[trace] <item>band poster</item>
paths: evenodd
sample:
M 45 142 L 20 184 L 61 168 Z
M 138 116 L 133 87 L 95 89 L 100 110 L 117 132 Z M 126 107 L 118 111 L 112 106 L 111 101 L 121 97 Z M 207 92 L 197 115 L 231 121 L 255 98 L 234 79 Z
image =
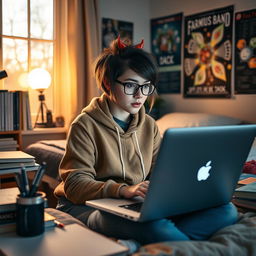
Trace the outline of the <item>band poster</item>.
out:
M 227 7 L 213 10 L 185 17 L 184 54 L 184 97 L 217 98 L 231 98 L 231 81 L 232 59 L 232 38 L 233 16 L 234 6 L 229 6 Z
M 183 13 L 173 15 L 154 19 L 151 19 L 151 51 L 154 56 L 156 56 L 158 67 L 159 65 L 159 73 L 158 88 L 157 90 L 159 94 L 170 93 L 180 93 L 180 89 L 181 67 L 181 43 L 182 23 Z
M 133 39 L 133 23 L 124 21 L 120 21 L 108 18 L 102 18 L 102 49 L 109 47 L 110 43 L 120 35 L 121 39 L 125 42 L 130 42 L 132 45 Z
M 242 12 L 237 12 L 235 15 L 235 77 L 235 94 L 256 94 L 256 9 Z

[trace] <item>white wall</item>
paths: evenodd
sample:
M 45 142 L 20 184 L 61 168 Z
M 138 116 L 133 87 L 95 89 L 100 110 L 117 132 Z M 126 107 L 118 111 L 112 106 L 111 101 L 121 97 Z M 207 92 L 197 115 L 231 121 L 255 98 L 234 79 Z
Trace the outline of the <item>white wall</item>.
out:
M 150 50 L 150 19 L 173 14 L 183 12 L 184 16 L 230 5 L 235 5 L 235 11 L 251 9 L 256 8 L 256 0 L 216 0 L 212 1 L 206 0 L 153 0 L 99 0 L 100 10 L 101 17 L 110 18 L 132 22 L 134 23 L 134 43 L 140 42 L 143 37 L 145 40 L 145 50 Z M 256 123 L 256 94 L 252 95 L 235 95 L 230 99 L 184 99 L 182 94 L 167 94 L 162 96 L 167 102 L 167 111 L 200 112 L 219 114 L 240 118 L 240 119 Z
M 168 111 L 201 112 L 219 114 L 240 118 L 240 119 L 252 122 L 256 122 L 256 94 L 252 95 L 235 95 L 230 99 L 184 99 L 181 93 L 178 95 L 170 94 L 163 97 L 168 104 Z M 194 14 L 205 11 L 230 5 L 235 5 L 235 12 L 252 9 L 256 8 L 256 0 L 216 0 L 212 1 L 206 0 L 179 0 L 181 1 L 173 0 L 150 0 L 150 18 L 155 18 L 169 15 L 181 12 L 183 12 L 184 16 Z

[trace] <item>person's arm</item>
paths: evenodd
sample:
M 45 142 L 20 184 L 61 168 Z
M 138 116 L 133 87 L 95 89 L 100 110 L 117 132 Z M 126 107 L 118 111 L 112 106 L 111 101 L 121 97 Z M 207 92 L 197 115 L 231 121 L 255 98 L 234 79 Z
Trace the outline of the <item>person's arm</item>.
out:
M 79 204 L 83 204 L 87 200 L 108 197 L 120 197 L 119 193 L 120 187 L 124 184 L 120 184 L 111 179 L 104 181 L 100 181 L 96 180 L 97 173 L 94 167 L 95 165 L 95 155 L 97 154 L 97 150 L 90 136 L 85 129 L 78 124 L 74 124 L 71 129 L 69 135 L 65 154 L 61 162 L 60 167 L 60 175 L 63 182 L 63 186 L 65 195 L 68 199 L 74 203 Z

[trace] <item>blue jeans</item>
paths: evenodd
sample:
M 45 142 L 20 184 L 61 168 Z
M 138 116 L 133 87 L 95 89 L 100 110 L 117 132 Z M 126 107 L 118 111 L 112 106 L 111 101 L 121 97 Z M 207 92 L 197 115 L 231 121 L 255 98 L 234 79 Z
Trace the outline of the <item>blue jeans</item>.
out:
M 209 238 L 213 233 L 226 226 L 234 224 L 237 220 L 238 216 L 236 208 L 232 203 L 191 213 L 181 215 L 166 219 L 162 219 L 143 223 L 131 221 L 102 211 L 96 210 L 84 205 L 74 205 L 66 199 L 62 198 L 57 205 L 57 209 L 64 211 L 84 222 L 90 229 L 110 237 L 114 237 L 118 239 L 134 239 L 143 244 L 166 241 L 205 240 Z

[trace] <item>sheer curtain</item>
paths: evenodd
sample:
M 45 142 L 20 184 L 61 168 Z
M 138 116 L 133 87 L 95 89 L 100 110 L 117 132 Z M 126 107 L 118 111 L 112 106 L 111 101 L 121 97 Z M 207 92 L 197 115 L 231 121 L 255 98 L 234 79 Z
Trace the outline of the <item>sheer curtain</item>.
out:
M 56 85 L 55 99 L 57 112 L 56 114 L 64 116 L 67 127 L 70 123 L 90 101 L 94 96 L 98 96 L 99 94 L 93 74 L 93 62 L 100 52 L 100 44 L 99 31 L 100 27 L 99 23 L 98 4 L 98 0 L 56 0 L 56 8 L 57 12 L 56 21 L 56 35 L 58 39 L 56 47 L 57 58 L 56 59 Z

